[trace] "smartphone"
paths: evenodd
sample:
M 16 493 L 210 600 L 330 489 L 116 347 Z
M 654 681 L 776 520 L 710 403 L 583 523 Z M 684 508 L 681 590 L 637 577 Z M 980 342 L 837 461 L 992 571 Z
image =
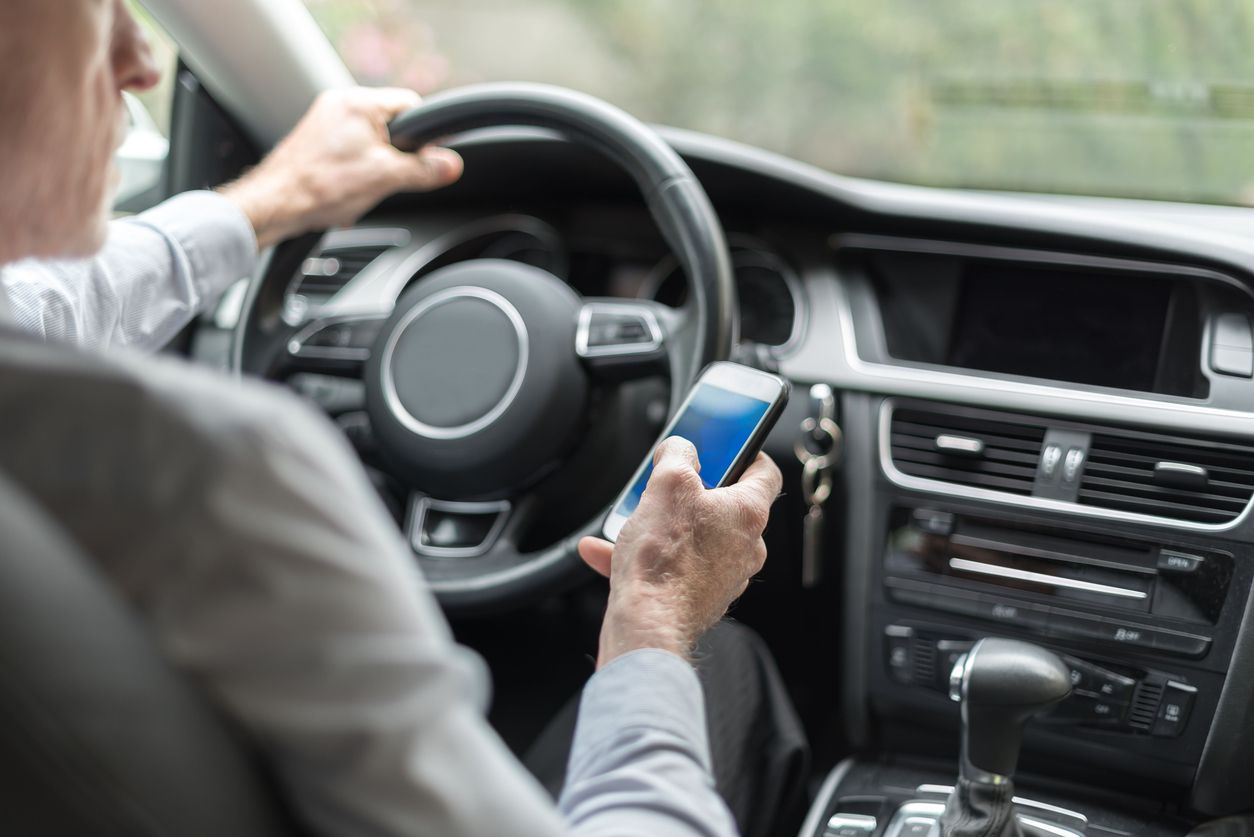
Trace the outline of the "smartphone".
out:
M 657 442 L 676 435 L 695 444 L 701 466 L 700 475 L 706 489 L 724 486 L 736 482 L 756 456 L 787 403 L 790 386 L 784 378 L 734 363 L 720 362 L 707 367 Z M 612 542 L 616 540 L 623 526 L 639 504 L 652 471 L 656 444 L 634 475 L 627 488 L 614 504 L 603 526 L 603 535 Z

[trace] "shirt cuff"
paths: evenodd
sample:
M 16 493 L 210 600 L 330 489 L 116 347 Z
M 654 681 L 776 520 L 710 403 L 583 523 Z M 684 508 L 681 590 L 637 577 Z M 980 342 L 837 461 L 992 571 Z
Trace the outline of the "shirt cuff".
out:
M 188 261 L 191 276 L 203 301 L 213 300 L 236 281 L 254 274 L 258 261 L 258 247 L 252 224 L 234 202 L 218 193 L 209 191 L 194 191 L 179 195 L 135 217 L 130 221 L 148 226 L 177 243 Z
M 587 760 L 594 759 L 604 746 L 631 729 L 647 729 L 668 733 L 690 744 L 692 753 L 707 771 L 711 768 L 703 692 L 699 678 L 691 665 L 677 655 L 656 649 L 640 649 L 618 657 L 594 675 L 585 686 L 570 757 L 570 775 L 582 773 Z

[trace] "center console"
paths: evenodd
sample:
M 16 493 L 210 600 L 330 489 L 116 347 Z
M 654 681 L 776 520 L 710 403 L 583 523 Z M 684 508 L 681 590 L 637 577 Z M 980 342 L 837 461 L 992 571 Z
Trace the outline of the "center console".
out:
M 1252 585 L 1249 510 L 1254 488 L 1254 449 L 1227 439 L 1158 435 L 1133 429 L 939 403 L 849 395 L 842 418 L 850 443 L 849 486 L 875 484 L 875 492 L 850 492 L 845 580 L 848 735 L 864 755 L 839 767 L 815 806 L 802 837 L 934 835 L 963 765 L 959 750 L 964 713 L 952 697 L 954 671 L 982 640 L 1016 640 L 1049 653 L 1065 670 L 1070 693 L 1027 723 L 1012 804 L 1026 834 L 1184 836 L 1199 821 L 1248 808 L 1250 754 L 1249 649 L 1239 641 Z M 876 442 L 854 450 L 855 438 Z

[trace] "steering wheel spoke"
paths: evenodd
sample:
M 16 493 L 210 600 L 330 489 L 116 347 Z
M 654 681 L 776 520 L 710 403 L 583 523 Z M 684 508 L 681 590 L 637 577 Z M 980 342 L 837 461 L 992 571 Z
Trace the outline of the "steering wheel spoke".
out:
M 279 372 L 283 377 L 302 372 L 360 379 L 371 354 L 371 349 L 387 318 L 379 315 L 349 316 L 319 317 L 298 329 L 287 342 L 282 357 L 278 360 Z
M 445 501 L 416 492 L 411 495 L 406 520 L 406 533 L 412 549 L 420 558 L 436 560 L 455 560 L 479 558 L 489 554 L 501 542 L 514 542 L 520 529 L 524 528 L 530 516 L 527 502 L 516 504 L 508 500 L 484 501 Z
M 576 333 L 576 353 L 589 371 L 599 379 L 617 382 L 668 373 L 674 335 L 682 318 L 675 310 L 656 302 L 607 298 L 587 298 L 581 308 Z

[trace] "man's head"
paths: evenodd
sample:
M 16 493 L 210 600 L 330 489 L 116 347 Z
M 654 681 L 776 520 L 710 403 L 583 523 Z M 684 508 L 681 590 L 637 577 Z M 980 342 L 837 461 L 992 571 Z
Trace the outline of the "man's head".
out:
M 0 0 L 0 264 L 28 257 L 79 257 L 93 255 L 104 241 L 108 211 L 116 175 L 111 162 L 126 128 L 122 90 L 144 90 L 157 82 L 158 74 L 149 46 L 123 0 Z

